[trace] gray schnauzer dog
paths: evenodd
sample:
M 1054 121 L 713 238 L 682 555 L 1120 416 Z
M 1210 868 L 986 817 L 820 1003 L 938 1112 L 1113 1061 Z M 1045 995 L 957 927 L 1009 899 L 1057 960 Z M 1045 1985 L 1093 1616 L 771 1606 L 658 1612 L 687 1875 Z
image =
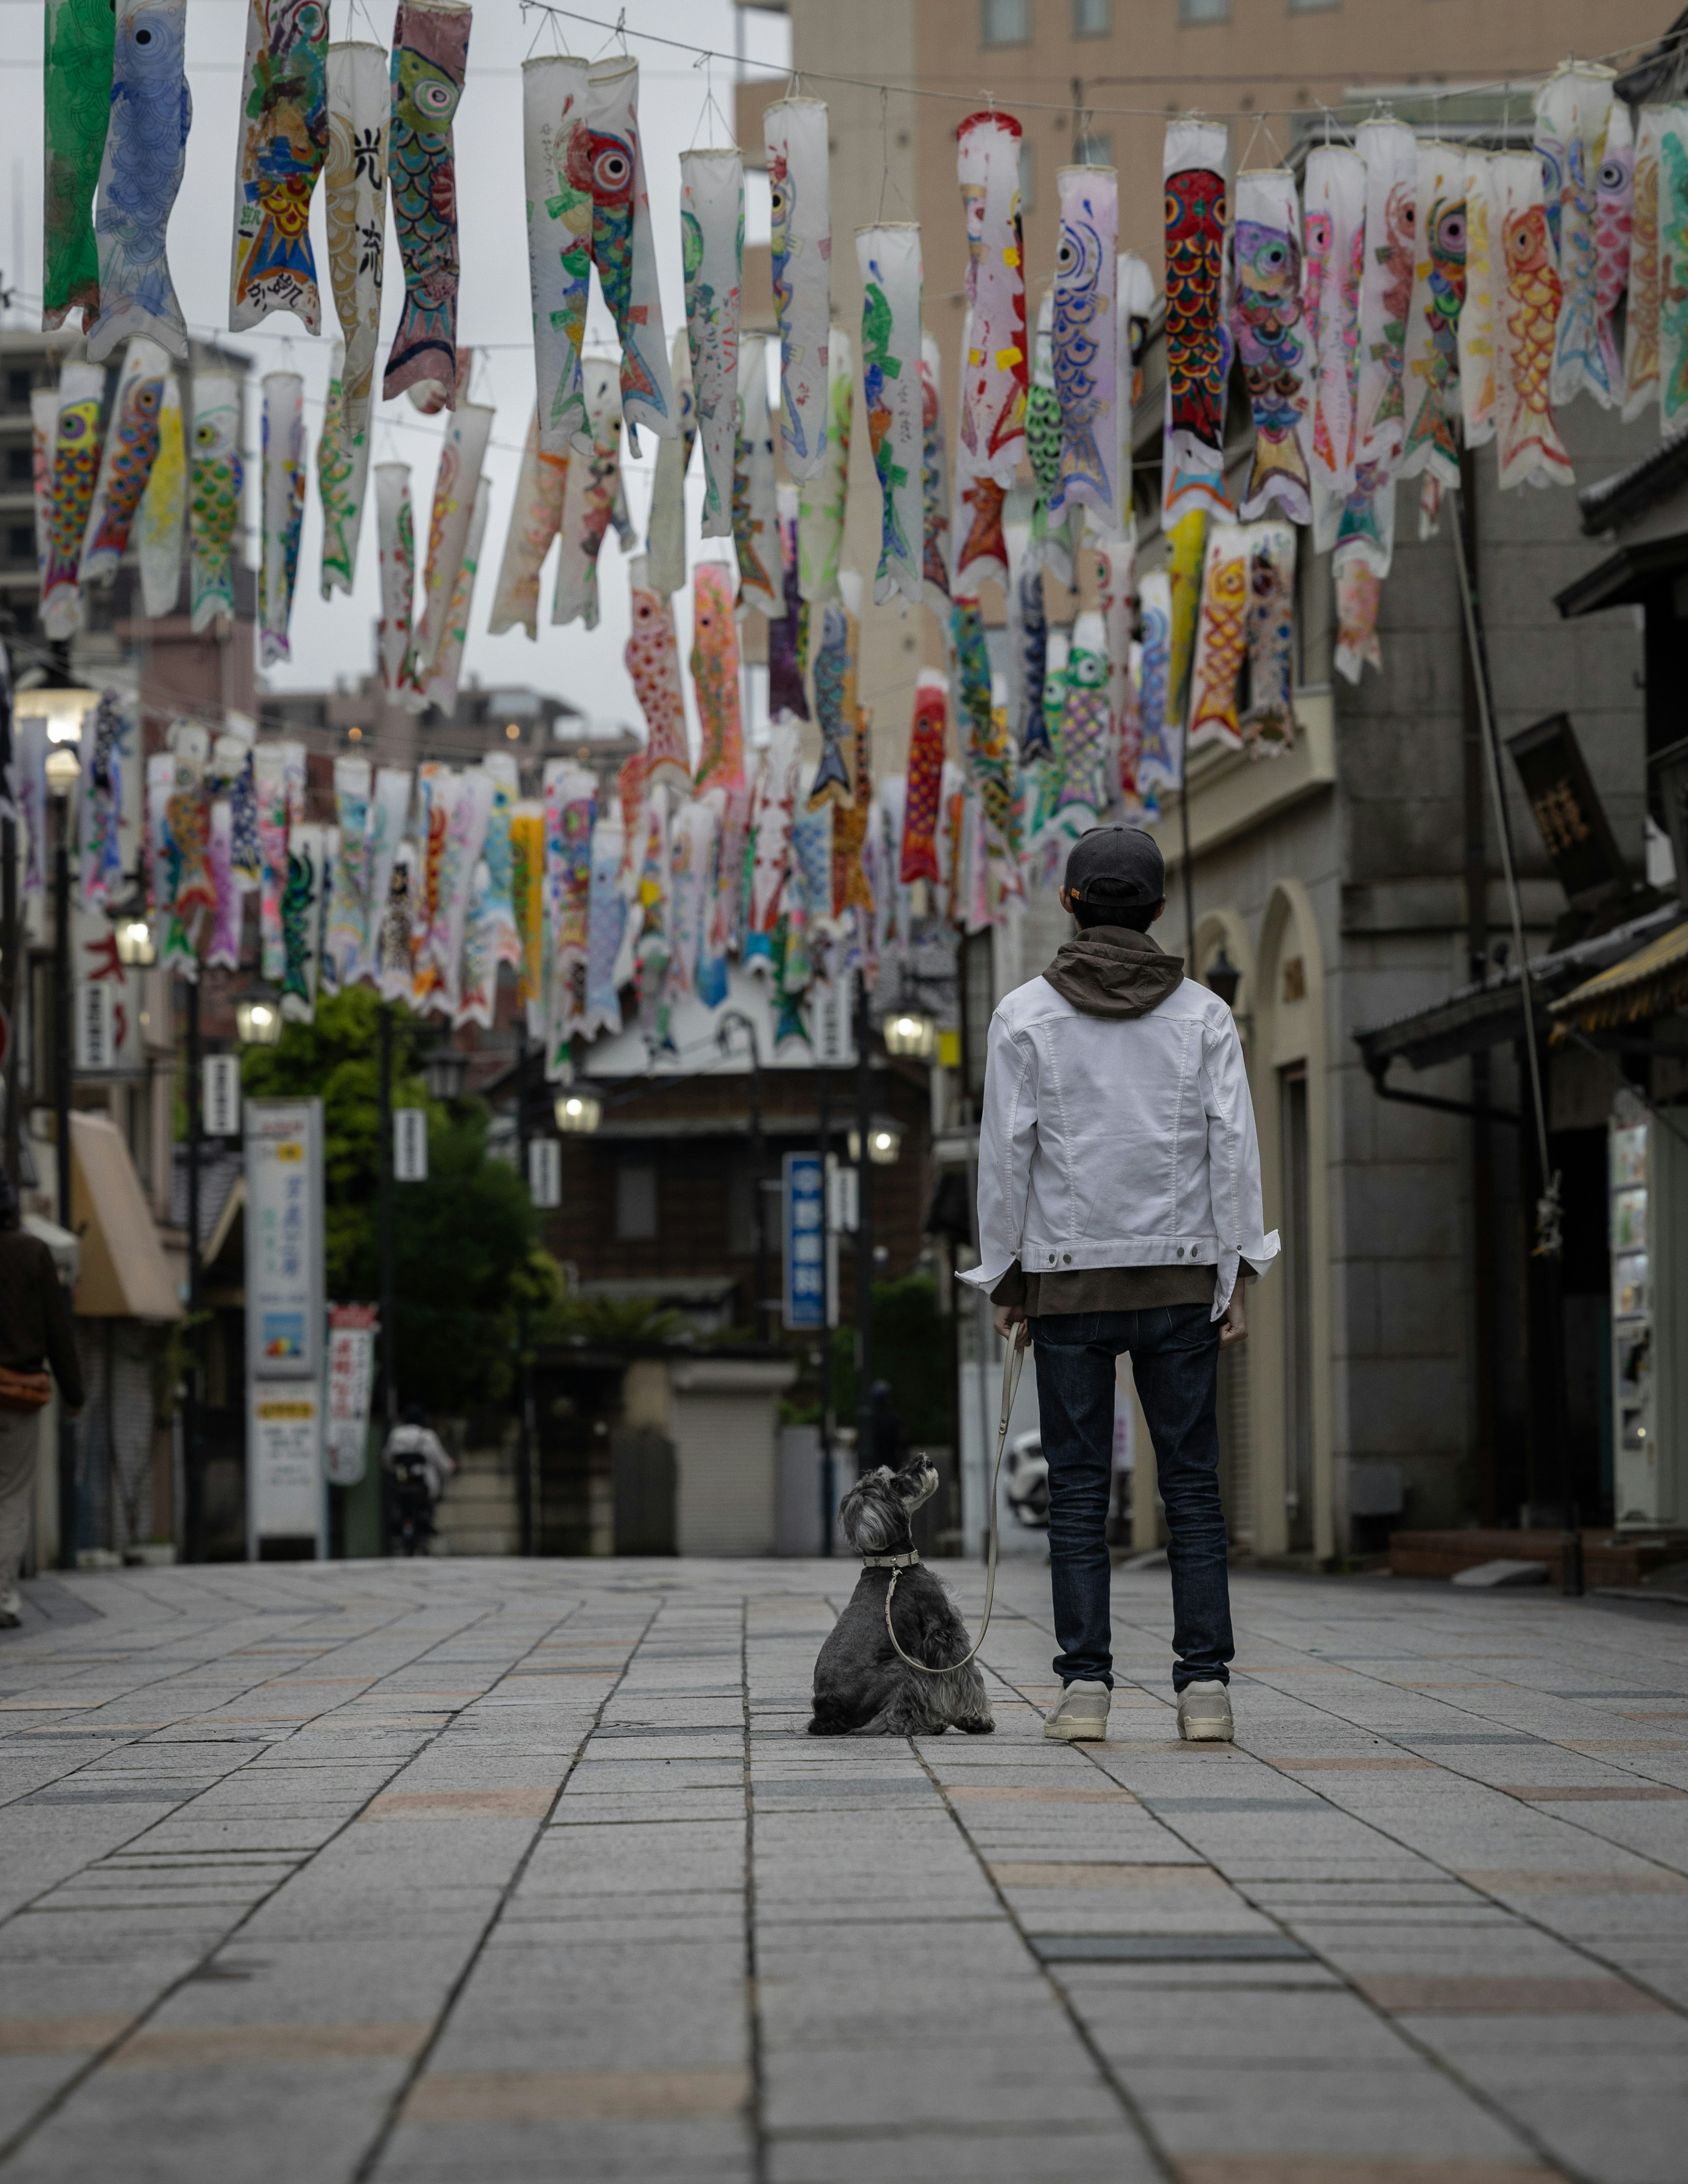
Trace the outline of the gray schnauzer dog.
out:
M 898 1579 L 891 1612 L 898 1643 L 911 1658 L 936 1669 L 962 1661 L 969 1648 L 968 1634 L 939 1579 L 920 1562 L 913 1546 L 910 1517 L 937 1490 L 939 1474 L 918 1456 L 898 1474 L 883 1466 L 861 1477 L 841 1506 L 841 1521 L 846 1540 L 866 1563 L 850 1600 L 821 1649 L 815 1668 L 813 1710 L 808 1732 L 816 1736 L 939 1734 L 952 1725 L 969 1733 L 989 1733 L 994 1726 L 981 1673 L 971 1663 L 939 1674 L 921 1674 L 899 1658 L 886 1629 L 886 1598 L 894 1574 Z M 910 1557 L 899 1570 L 888 1558 Z

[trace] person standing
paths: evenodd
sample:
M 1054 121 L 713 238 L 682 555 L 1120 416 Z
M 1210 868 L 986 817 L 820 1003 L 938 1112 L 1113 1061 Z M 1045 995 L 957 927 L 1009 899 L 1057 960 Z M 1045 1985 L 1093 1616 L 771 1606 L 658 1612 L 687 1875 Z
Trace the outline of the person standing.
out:
M 1188 1741 L 1232 1739 L 1228 1666 L 1234 1655 L 1218 1471 L 1217 1363 L 1219 1349 L 1247 1335 L 1242 1279 L 1264 1272 L 1279 1253 L 1278 1234 L 1264 1233 L 1257 1138 L 1240 1039 L 1228 1007 L 1156 945 L 1148 929 L 1165 909 L 1165 867 L 1159 847 L 1141 830 L 1113 824 L 1085 832 L 1069 852 L 1060 900 L 1078 927 L 1045 972 L 1005 997 L 990 1022 L 978 1172 L 981 1263 L 962 1279 L 990 1292 L 999 1336 L 1033 1342 L 1043 1446 L 1049 1469 L 1050 1574 L 1062 1697 L 1045 1719 L 1045 1736 L 1062 1741 L 1104 1738 L 1113 1682 L 1106 1525 L 1110 1497 L 1117 1357 L 1128 1351 L 1154 1450 L 1167 1518 L 1178 1733 Z
M 84 1404 L 84 1389 L 70 1308 L 47 1244 L 21 1228 L 18 1202 L 8 1178 L 0 1172 L 0 1629 L 16 1629 L 22 1621 L 17 1579 L 28 1535 L 42 1415 L 56 1378 L 61 1399 L 74 1415 Z

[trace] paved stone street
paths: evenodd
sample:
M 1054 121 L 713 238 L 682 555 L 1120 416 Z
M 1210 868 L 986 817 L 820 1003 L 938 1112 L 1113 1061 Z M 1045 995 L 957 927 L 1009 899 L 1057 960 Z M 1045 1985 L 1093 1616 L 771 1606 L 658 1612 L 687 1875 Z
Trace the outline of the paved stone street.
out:
M 1006 1571 L 987 1650 L 1000 1730 L 992 1739 L 814 1741 L 801 1734 L 812 1658 L 855 1564 L 454 1562 L 140 1571 L 38 1581 L 25 1633 L 0 1642 L 0 2166 L 8 2184 L 107 2176 L 168 2184 L 497 2184 L 1014 2179 L 1034 2184 L 1514 2184 L 1532 2176 L 1667 2184 L 1688 2177 L 1688 1614 L 1366 1579 L 1240 1579 L 1236 1750 L 1180 1747 L 1172 1730 L 1166 1574 L 1116 1580 L 1120 1689 L 1106 1747 L 1056 1747 L 1039 1736 L 1051 1649 L 1045 1571 Z M 954 1567 L 964 1606 L 977 1608 L 979 1571 Z

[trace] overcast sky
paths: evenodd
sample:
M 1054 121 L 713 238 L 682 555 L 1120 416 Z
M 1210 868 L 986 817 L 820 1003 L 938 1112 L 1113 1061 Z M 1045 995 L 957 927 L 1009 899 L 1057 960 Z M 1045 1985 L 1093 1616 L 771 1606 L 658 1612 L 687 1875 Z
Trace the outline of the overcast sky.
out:
M 458 340 L 478 352 L 472 395 L 497 407 L 488 468 L 493 494 L 464 670 L 484 683 L 529 683 L 570 699 L 590 714 L 638 722 L 640 716 L 621 660 L 628 621 L 626 566 L 611 535 L 599 563 L 602 618 L 598 630 L 550 629 L 548 568 L 538 644 L 519 632 L 493 638 L 485 632 L 534 390 L 523 187 L 520 64 L 530 51 L 553 49 L 551 24 L 510 0 L 478 0 L 455 138 L 462 271 Z M 188 0 L 187 52 L 194 114 L 184 181 L 170 230 L 170 263 L 186 315 L 195 333 L 223 335 L 256 362 L 248 408 L 248 519 L 256 515 L 258 376 L 266 369 L 302 372 L 312 464 L 292 628 L 292 664 L 269 671 L 269 688 L 301 690 L 358 676 L 371 667 L 378 589 L 372 489 L 359 549 L 355 594 L 319 599 L 320 523 L 314 467 L 334 326 L 320 190 L 315 198 L 311 233 L 323 297 L 325 335 L 313 339 L 291 314 L 274 314 L 256 333 L 226 337 L 238 103 L 248 10 L 246 0 Z M 678 153 L 690 145 L 725 142 L 721 123 L 703 118 L 708 77 L 730 118 L 732 64 L 696 66 L 689 55 L 629 36 L 628 50 L 641 64 L 640 109 L 667 336 L 682 324 Z M 8 217 L 0 226 L 6 279 L 30 304 L 9 322 L 39 326 L 42 196 L 41 0 L 0 0 L 0 80 L 5 96 Z M 409 462 L 419 538 L 424 536 L 442 429 L 401 398 L 377 408 L 372 460 Z M 733 54 L 735 13 L 728 0 L 627 0 L 628 27 Z M 331 0 L 332 38 L 373 38 L 390 47 L 396 0 Z M 744 27 L 749 57 L 766 69 L 783 65 L 788 51 L 784 19 L 747 8 Z M 606 30 L 558 20 L 560 48 L 593 58 L 616 45 Z M 655 443 L 642 435 L 643 462 L 627 465 L 632 513 L 642 537 Z M 382 356 L 399 314 L 403 287 L 389 212 Z M 754 176 L 749 193 L 749 240 L 767 240 L 766 185 Z M 588 343 L 610 347 L 613 332 L 594 280 Z M 585 0 L 580 13 L 613 25 L 618 6 Z M 682 598 L 682 653 L 690 642 Z

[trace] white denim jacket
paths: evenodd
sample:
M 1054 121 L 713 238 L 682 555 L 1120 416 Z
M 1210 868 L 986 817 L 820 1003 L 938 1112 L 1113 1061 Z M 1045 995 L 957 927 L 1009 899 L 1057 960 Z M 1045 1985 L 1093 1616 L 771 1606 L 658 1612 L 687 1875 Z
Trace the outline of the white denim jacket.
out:
M 978 1199 L 981 1264 L 961 1278 L 975 1286 L 992 1288 L 1017 1258 L 1028 1274 L 1167 1264 L 1212 1265 L 1217 1268 L 1212 1318 L 1224 1315 L 1242 1259 L 1263 1273 L 1280 1250 L 1277 1232 L 1264 1232 L 1258 1143 L 1240 1043 L 1228 1008 L 1208 989 L 1188 978 L 1148 1013 L 1121 1020 L 1080 1012 L 1041 976 L 1006 995 L 990 1023 L 980 1138 Z

